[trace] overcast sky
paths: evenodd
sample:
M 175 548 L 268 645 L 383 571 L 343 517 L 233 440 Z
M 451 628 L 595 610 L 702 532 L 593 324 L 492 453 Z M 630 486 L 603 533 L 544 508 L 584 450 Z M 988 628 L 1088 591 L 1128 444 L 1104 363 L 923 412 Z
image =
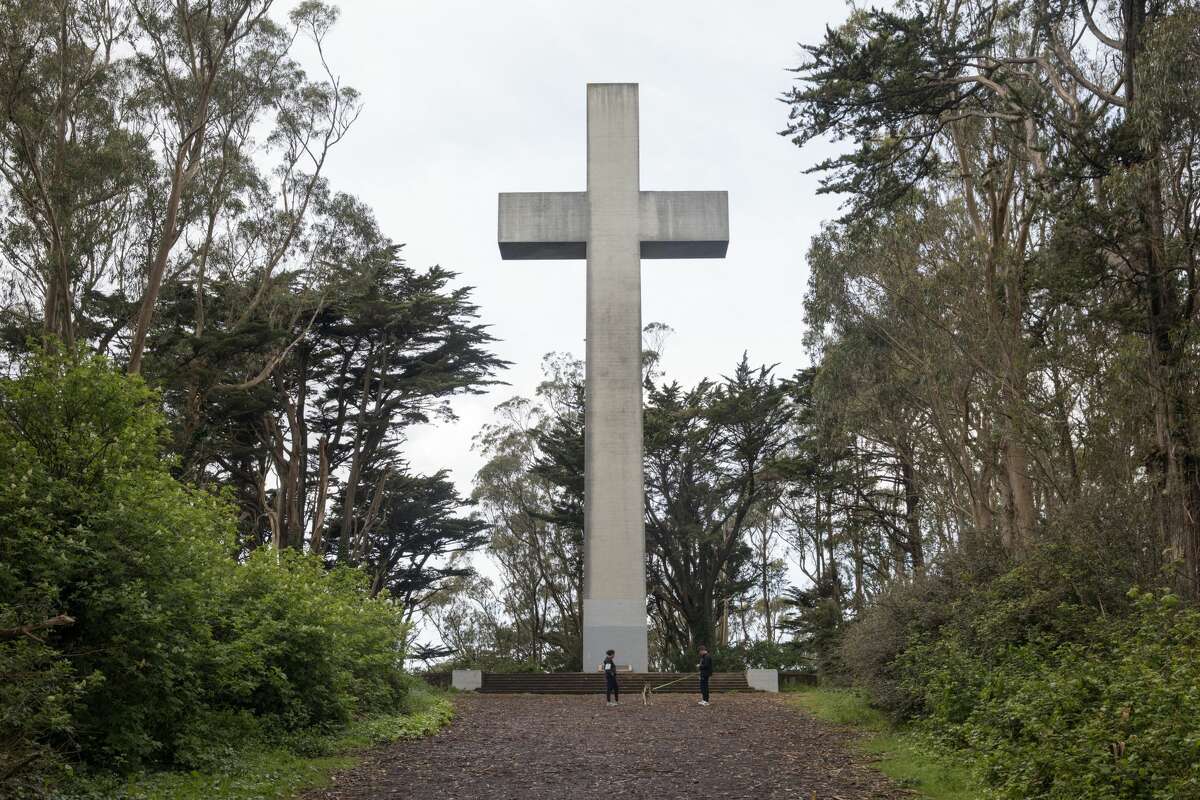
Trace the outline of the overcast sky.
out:
M 802 171 L 829 152 L 813 145 L 802 151 L 776 133 L 785 126 L 787 107 L 776 98 L 792 84 L 787 68 L 800 62 L 799 42 L 812 43 L 846 15 L 843 0 L 585 0 L 341 0 L 341 18 L 325 49 L 336 72 L 364 96 L 363 116 L 327 164 L 334 188 L 357 195 L 372 206 L 386 234 L 404 244 L 408 263 L 421 267 L 437 263 L 460 274 L 496 338 L 498 355 L 514 364 L 501 377 L 510 384 L 483 396 L 455 400 L 459 422 L 415 430 L 407 454 L 419 472 L 449 467 L 464 494 L 481 462 L 470 443 L 498 403 L 516 394 L 530 395 L 541 378 L 540 361 L 550 350 L 584 354 L 584 261 L 501 261 L 496 244 L 497 194 L 503 191 L 582 191 L 586 188 L 585 87 L 588 82 L 639 82 L 642 189 L 730 191 L 731 243 L 725 260 L 653 261 L 643 263 L 643 321 L 671 325 L 664 366 L 668 376 L 686 383 L 729 372 L 745 349 L 754 363 L 777 363 L 785 373 L 802 365 L 802 296 L 808 278 L 803 253 L 821 221 L 836 215 L 836 201 L 815 195 L 816 180 Z

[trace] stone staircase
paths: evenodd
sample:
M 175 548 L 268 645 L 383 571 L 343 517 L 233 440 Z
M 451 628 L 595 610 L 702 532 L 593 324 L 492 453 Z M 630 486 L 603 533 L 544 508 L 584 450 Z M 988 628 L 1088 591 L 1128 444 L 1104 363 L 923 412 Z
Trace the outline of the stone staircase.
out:
M 605 682 L 602 672 L 590 673 L 482 673 L 482 686 L 477 690 L 482 693 L 533 694 L 604 694 Z M 667 693 L 686 693 L 699 694 L 699 678 L 681 673 L 640 673 L 622 672 L 617 676 L 622 694 L 641 693 L 644 686 L 658 687 L 671 682 L 671 685 L 656 691 Z M 710 692 L 744 692 L 759 691 L 749 686 L 745 672 L 713 673 L 710 679 Z

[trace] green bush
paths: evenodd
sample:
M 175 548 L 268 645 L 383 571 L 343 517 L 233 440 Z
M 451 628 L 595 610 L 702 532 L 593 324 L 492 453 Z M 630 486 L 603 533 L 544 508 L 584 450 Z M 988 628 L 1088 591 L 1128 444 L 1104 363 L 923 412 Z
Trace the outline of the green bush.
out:
M 239 565 L 233 549 L 233 511 L 223 499 L 177 482 L 161 452 L 165 433 L 156 394 L 96 356 L 56 353 L 31 356 L 18 378 L 0 381 L 0 628 L 17 628 L 67 614 L 74 624 L 0 640 L 0 796 L 32 794 L 53 783 L 72 758 L 123 772 L 151 763 L 203 766 L 223 757 L 233 744 L 270 732 L 335 729 L 361 713 L 399 708 L 407 686 L 401 675 L 402 612 L 389 601 L 369 599 L 364 575 L 351 569 L 326 570 L 316 557 L 261 550 Z
M 802 645 L 794 641 L 768 643 L 766 640 L 714 648 L 712 654 L 715 672 L 736 672 L 751 668 L 758 668 L 807 671 L 814 669 L 814 662 Z M 684 663 L 685 671 L 694 671 L 699 659 L 698 653 L 692 657 L 690 661 Z
M 1003 657 L 987 665 L 950 641 L 906 655 L 913 683 L 924 685 L 930 724 L 953 742 L 977 751 L 1000 797 L 1026 799 L 1165 800 L 1200 796 L 1200 611 L 1180 608 L 1175 595 L 1138 595 L 1134 610 L 1122 619 L 1096 621 L 1087 643 L 1035 641 L 1007 649 Z
M 1130 606 L 1124 593 L 1134 578 L 1119 558 L 1102 558 L 1079 545 L 1077 537 L 1048 538 L 1020 564 L 1012 564 L 994 550 L 976 545 L 946 559 L 940 568 L 924 576 L 889 587 L 844 633 L 839 655 L 850 682 L 870 691 L 876 704 L 897 721 L 926 715 L 927 694 L 914 691 L 900 668 L 910 649 L 936 646 L 963 648 L 968 655 L 993 669 L 1012 648 L 1032 644 L 1036 649 L 1089 640 L 1091 622 L 1099 615 L 1122 616 Z
M 1183 607 L 1173 594 L 1118 593 L 1122 572 L 1118 561 L 1082 563 L 1051 542 L 1020 564 L 993 575 L 948 571 L 893 590 L 849 628 L 842 651 L 856 678 L 893 717 L 910 718 L 931 735 L 979 763 L 996 796 L 1013 800 L 1179 800 L 1200 796 L 1200 610 Z
M 213 706 L 247 710 L 284 731 L 314 726 L 333 727 L 343 725 L 356 713 L 398 707 L 407 686 L 401 679 L 403 626 L 400 612 L 389 600 L 369 600 L 365 576 L 360 571 L 342 568 L 327 572 L 318 559 L 294 553 L 260 550 L 234 571 L 220 602 L 214 629 L 216 671 L 208 703 Z
M 68 772 L 66 761 L 52 745 L 53 741 L 66 739 L 72 731 L 71 707 L 87 687 L 87 681 L 76 681 L 69 665 L 54 649 L 27 637 L 0 643 L 0 790 L 12 797 L 36 796 Z M 0 614 L 0 628 L 17 627 L 11 608 L 5 608 L 5 613 Z
M 155 396 L 141 381 L 116 372 L 102 358 L 45 355 L 30 359 L 21 378 L 0 383 L 0 581 L 1 615 L 27 625 L 65 612 L 76 624 L 47 633 L 46 668 L 63 679 L 82 681 L 80 697 L 69 705 L 69 721 L 61 718 L 44 729 L 42 741 L 76 745 L 86 759 L 127 767 L 162 755 L 179 725 L 200 699 L 201 674 L 210 648 L 211 589 L 229 561 L 230 517 L 221 501 L 175 482 L 159 453 L 164 431 Z

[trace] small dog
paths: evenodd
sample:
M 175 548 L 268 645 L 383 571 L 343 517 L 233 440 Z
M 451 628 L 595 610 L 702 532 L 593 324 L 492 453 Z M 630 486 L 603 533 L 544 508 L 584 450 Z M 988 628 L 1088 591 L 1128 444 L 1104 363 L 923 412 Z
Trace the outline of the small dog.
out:
M 642 693 L 643 706 L 649 706 L 652 695 L 652 688 L 648 682 L 643 684 Z

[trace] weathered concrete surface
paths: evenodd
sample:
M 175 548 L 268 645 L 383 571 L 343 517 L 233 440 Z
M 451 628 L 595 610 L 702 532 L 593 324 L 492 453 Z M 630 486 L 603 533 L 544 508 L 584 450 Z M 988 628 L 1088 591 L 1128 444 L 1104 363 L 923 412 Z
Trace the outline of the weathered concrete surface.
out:
M 779 693 L 779 686 L 778 671 L 775 669 L 746 669 L 746 676 L 747 682 L 750 688 L 772 693 Z
M 648 259 L 685 258 L 724 258 L 729 247 L 728 192 L 700 192 L 682 191 L 674 192 L 642 191 L 640 195 L 640 227 L 641 257 Z
M 503 259 L 582 259 L 586 257 L 586 245 L 589 219 L 587 194 L 582 192 L 546 192 L 542 193 L 500 193 L 499 198 L 499 246 Z
M 566 260 L 586 258 L 589 223 L 588 194 L 583 192 L 537 192 L 533 193 L 500 193 L 499 198 L 499 245 L 502 258 L 516 260 Z M 729 242 L 727 192 L 672 192 L 642 191 L 639 195 L 639 228 L 640 258 L 647 259 L 724 258 Z
M 640 191 L 637 84 L 589 84 L 587 90 L 587 192 L 507 193 L 499 197 L 498 242 L 503 259 L 587 258 L 585 501 L 583 669 L 590 669 L 601 662 L 607 649 L 616 649 L 618 661 L 642 673 L 648 666 L 643 505 L 640 258 L 723 258 L 728 244 L 728 198 L 725 192 L 644 192 Z
M 641 672 L 648 667 L 648 652 L 645 596 L 642 443 L 641 326 L 639 211 L 638 89 L 632 84 L 601 84 L 588 86 L 587 186 L 590 211 L 587 268 L 585 441 L 584 666 L 601 663 L 607 648 L 617 649 L 618 660 Z

